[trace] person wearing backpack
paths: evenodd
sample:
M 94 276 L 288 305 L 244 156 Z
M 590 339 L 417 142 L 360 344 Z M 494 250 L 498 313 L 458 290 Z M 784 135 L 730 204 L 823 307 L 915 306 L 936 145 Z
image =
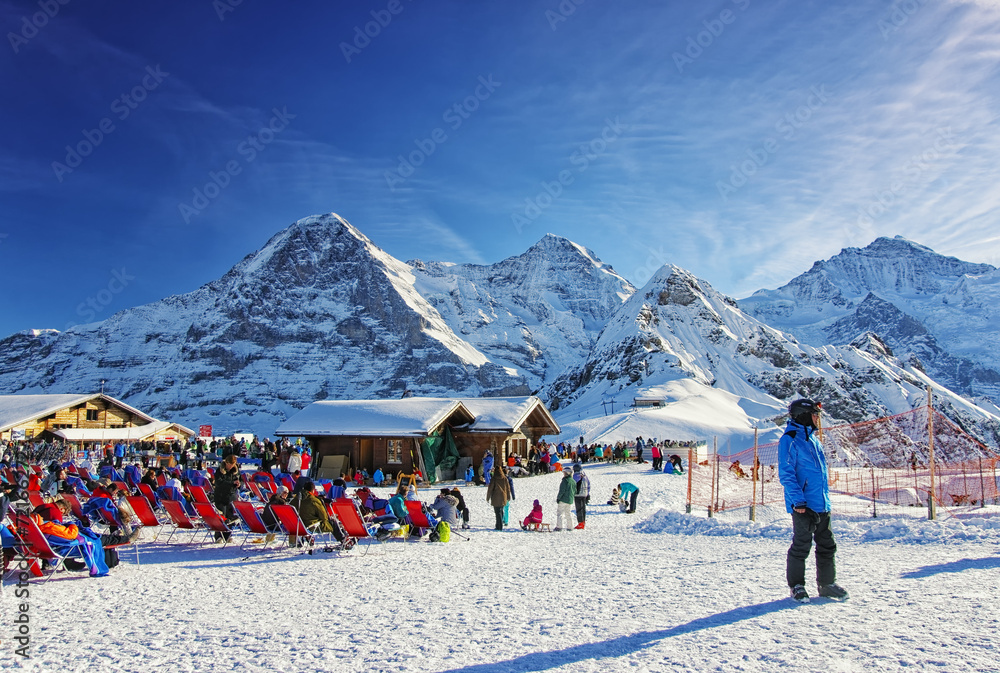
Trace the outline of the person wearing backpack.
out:
M 575 528 L 580 530 L 585 529 L 586 514 L 586 506 L 589 500 L 590 494 L 590 482 L 589 478 L 584 472 L 581 464 L 578 462 L 573 464 L 573 476 L 576 486 L 576 491 L 574 499 L 576 516 L 578 522 Z

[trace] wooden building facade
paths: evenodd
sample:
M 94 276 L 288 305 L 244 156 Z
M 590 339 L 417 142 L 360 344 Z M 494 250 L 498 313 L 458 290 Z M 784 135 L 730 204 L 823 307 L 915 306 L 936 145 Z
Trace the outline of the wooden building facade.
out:
M 321 479 L 330 479 L 359 470 L 412 474 L 421 464 L 421 446 L 424 439 L 450 428 L 460 456 L 468 457 L 478 466 L 488 450 L 501 460 L 513 452 L 526 458 L 530 446 L 545 435 L 559 434 L 559 427 L 538 397 L 502 398 L 470 398 L 450 399 L 410 397 L 396 400 L 352 400 L 315 402 L 282 424 L 274 434 L 280 436 L 306 438 L 313 450 L 314 475 Z
M 90 429 L 121 429 L 154 423 L 154 418 L 126 404 L 107 395 L 98 393 L 87 395 L 42 394 L 38 395 L 0 395 L 0 439 L 6 440 L 49 441 L 57 438 L 55 434 L 59 430 L 83 428 Z

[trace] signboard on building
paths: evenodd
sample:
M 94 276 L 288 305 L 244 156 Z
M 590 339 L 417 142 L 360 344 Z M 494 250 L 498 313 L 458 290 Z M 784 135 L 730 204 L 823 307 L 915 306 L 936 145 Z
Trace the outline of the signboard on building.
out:
M 199 425 L 199 437 L 213 437 L 212 433 L 213 427 L 212 425 Z

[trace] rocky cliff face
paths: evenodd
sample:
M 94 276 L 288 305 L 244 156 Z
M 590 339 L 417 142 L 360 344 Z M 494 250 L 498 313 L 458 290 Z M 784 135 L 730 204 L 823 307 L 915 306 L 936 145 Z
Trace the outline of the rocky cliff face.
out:
M 459 335 L 489 357 L 492 362 L 514 369 L 526 376 L 533 391 L 548 383 L 585 356 L 609 318 L 634 291 L 634 287 L 590 251 L 564 238 L 549 234 L 524 253 L 490 265 L 455 265 L 411 261 L 417 288 Z
M 18 334 L 0 342 L 0 386 L 11 392 L 94 390 L 103 378 L 107 391 L 155 415 L 193 424 L 212 423 L 225 432 L 250 428 L 266 436 L 289 414 L 315 399 L 357 397 L 394 397 L 409 389 L 424 395 L 458 395 L 521 394 L 527 391 L 524 377 L 495 364 L 452 331 L 437 312 L 413 287 L 414 279 L 409 267 L 383 252 L 355 228 L 333 214 L 302 219 L 272 238 L 261 250 L 246 257 L 223 277 L 193 292 L 121 312 L 100 323 L 76 327 L 64 333 Z

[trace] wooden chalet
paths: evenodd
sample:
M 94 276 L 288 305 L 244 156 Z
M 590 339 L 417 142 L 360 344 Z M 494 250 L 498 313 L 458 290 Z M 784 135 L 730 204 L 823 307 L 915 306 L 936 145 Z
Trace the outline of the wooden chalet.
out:
M 361 469 L 373 472 L 376 468 L 391 473 L 413 473 L 415 467 L 419 470 L 421 444 L 424 439 L 450 428 L 460 456 L 471 458 L 477 466 L 488 449 L 501 459 L 514 452 L 526 457 L 530 445 L 544 435 L 557 434 L 561 431 L 549 412 L 538 397 L 498 398 L 454 398 L 450 399 L 410 397 L 396 400 L 350 400 L 314 402 L 280 426 L 275 435 L 306 438 L 312 448 L 318 479 L 329 479 Z
M 0 395 L 0 439 L 7 440 L 49 441 L 62 438 L 55 433 L 63 430 L 78 429 L 116 431 L 154 423 L 156 419 L 120 401 L 102 393 L 81 395 L 75 394 Z

